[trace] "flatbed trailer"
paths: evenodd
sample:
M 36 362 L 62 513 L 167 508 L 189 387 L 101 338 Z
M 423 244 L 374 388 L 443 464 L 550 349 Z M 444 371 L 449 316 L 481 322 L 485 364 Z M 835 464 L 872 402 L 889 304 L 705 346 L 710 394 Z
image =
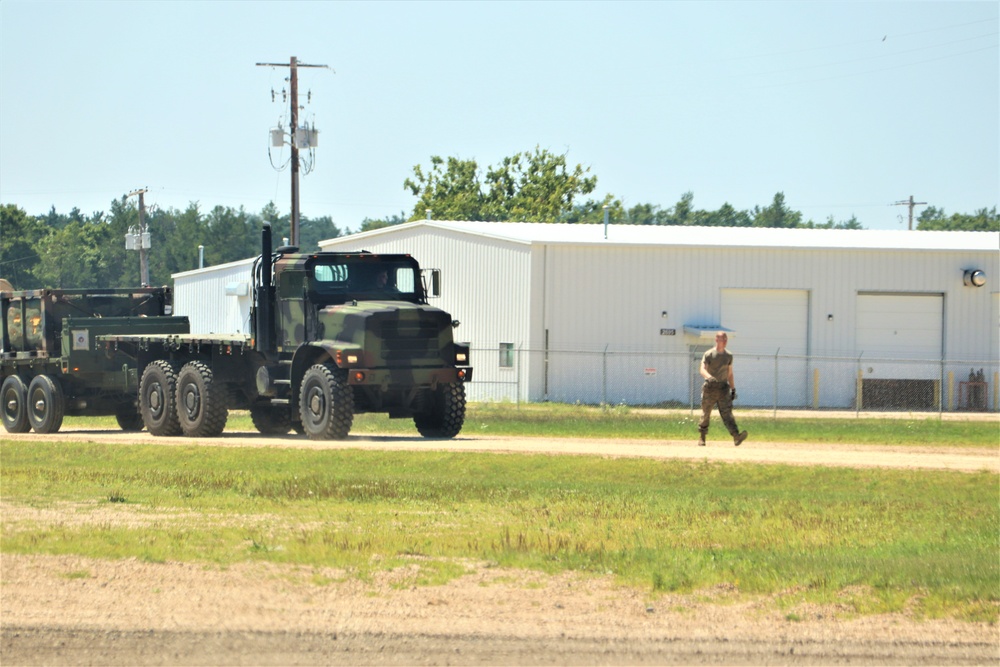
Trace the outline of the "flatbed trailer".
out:
M 7 431 L 51 433 L 60 430 L 64 415 L 114 415 L 124 430 L 140 430 L 143 424 L 137 408 L 138 368 L 136 359 L 125 350 L 109 349 L 98 341 L 103 335 L 121 332 L 140 334 L 185 334 L 190 330 L 188 318 L 171 316 L 171 289 L 160 288 L 76 289 L 50 289 L 19 291 L 0 291 L 0 417 Z

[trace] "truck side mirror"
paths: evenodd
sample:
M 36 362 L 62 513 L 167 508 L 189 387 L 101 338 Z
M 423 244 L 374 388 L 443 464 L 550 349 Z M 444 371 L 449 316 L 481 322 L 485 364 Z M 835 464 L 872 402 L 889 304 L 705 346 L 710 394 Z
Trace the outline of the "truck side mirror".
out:
M 425 290 L 428 297 L 441 297 L 441 273 L 440 269 L 426 269 L 422 271 Z

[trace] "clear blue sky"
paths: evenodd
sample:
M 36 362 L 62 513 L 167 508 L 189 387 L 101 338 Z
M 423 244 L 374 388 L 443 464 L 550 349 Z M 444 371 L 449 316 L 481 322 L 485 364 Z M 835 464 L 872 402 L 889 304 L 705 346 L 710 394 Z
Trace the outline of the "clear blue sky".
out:
M 1000 107 L 997 2 L 314 2 L 123 2 L 3 0 L 0 4 L 0 203 L 17 205 L 32 214 L 78 207 L 85 213 L 109 209 L 111 201 L 136 188 L 147 187 L 146 202 L 164 208 L 243 206 L 254 213 L 273 200 L 284 213 L 290 209 L 290 175 L 273 169 L 268 156 L 268 130 L 288 117 L 288 104 L 271 101 L 271 88 L 281 91 L 288 68 L 255 67 L 256 62 L 327 64 L 335 70 L 300 70 L 301 99 L 313 91 L 302 117 L 321 130 L 314 171 L 300 180 L 303 215 L 330 215 L 339 226 L 357 229 L 363 219 L 411 212 L 415 201 L 401 183 L 433 155 L 476 159 L 482 168 L 537 145 L 589 167 L 598 178 L 594 199 L 611 192 L 629 205 L 648 202 L 667 208 L 691 190 L 696 208 L 715 209 L 727 202 L 739 209 L 768 204 L 782 190 L 789 206 L 819 223 L 856 217 L 869 229 L 906 229 L 906 207 L 890 205 L 911 196 L 954 214 L 998 205 Z

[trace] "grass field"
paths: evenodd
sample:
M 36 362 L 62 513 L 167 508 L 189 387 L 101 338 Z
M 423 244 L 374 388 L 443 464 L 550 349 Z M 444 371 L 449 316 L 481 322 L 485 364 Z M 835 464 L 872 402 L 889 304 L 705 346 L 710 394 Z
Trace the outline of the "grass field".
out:
M 412 584 L 437 584 L 464 573 L 470 561 L 555 572 L 566 570 L 614 576 L 650 592 L 695 591 L 715 585 L 734 586 L 745 594 L 768 594 L 789 605 L 804 600 L 837 604 L 858 613 L 906 610 L 919 616 L 945 616 L 996 623 L 1000 609 L 1000 503 L 997 475 L 600 458 L 596 457 L 345 450 L 332 451 L 0 441 L 0 481 L 5 509 L 0 546 L 5 553 L 77 554 L 93 557 L 196 561 L 223 567 L 239 561 L 260 560 L 343 569 L 345 576 L 366 578 L 375 570 L 418 564 L 420 572 Z M 667 423 L 622 410 L 580 410 L 571 406 L 553 408 L 545 420 L 531 410 L 471 409 L 466 429 L 516 434 L 543 420 L 546 436 L 640 437 L 655 425 L 659 437 L 691 437 L 691 422 Z M 997 424 L 914 420 L 895 423 L 911 434 L 905 443 L 997 446 Z M 772 424 L 775 433 L 806 434 L 801 439 L 871 443 L 876 423 L 861 429 L 849 423 L 831 434 L 821 419 L 821 432 L 799 431 L 813 420 L 788 420 L 792 425 Z M 364 418 L 357 425 L 381 432 L 410 425 Z M 32 520 L 31 508 L 58 510 L 64 521 Z M 15 508 L 26 509 L 18 521 L 9 520 Z M 747 427 L 764 432 L 769 419 Z
M 685 410 L 651 410 L 617 406 L 606 408 L 559 404 L 469 403 L 464 430 L 465 435 L 495 435 L 533 437 L 571 437 L 576 438 L 697 440 L 697 416 Z M 751 441 L 871 444 L 910 446 L 987 447 L 1000 448 L 1000 419 L 996 415 L 980 420 L 942 420 L 936 416 L 880 419 L 852 419 L 813 417 L 775 418 L 764 416 L 749 417 L 737 410 L 736 414 L 740 427 L 750 430 Z M 355 417 L 352 435 L 384 434 L 419 435 L 409 419 L 392 420 L 381 414 L 363 414 Z M 101 418 L 66 418 L 66 430 L 76 424 L 118 429 L 113 417 Z M 248 413 L 235 411 L 230 415 L 228 426 L 230 430 L 254 431 Z M 723 439 L 728 436 L 715 412 L 709 437 Z

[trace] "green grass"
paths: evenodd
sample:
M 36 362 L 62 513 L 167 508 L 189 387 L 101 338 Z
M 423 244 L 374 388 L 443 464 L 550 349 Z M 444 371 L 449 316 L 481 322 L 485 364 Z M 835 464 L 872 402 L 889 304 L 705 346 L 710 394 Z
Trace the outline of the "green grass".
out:
M 605 408 L 560 404 L 469 403 L 462 435 L 480 435 L 617 439 L 640 439 L 693 440 L 697 438 L 697 424 L 700 414 L 694 415 L 688 410 L 653 410 L 620 406 Z M 951 421 L 935 417 L 846 419 L 799 417 L 792 418 L 748 417 L 736 411 L 739 426 L 750 431 L 751 441 L 868 444 L 910 446 L 986 447 L 1000 448 L 1000 418 L 983 421 Z M 388 434 L 418 436 L 411 419 L 392 420 L 382 414 L 363 414 L 355 417 L 352 435 Z M 70 418 L 66 419 L 64 429 L 71 429 L 75 425 L 96 426 L 118 430 L 114 418 Z M 247 412 L 235 411 L 230 415 L 227 430 L 255 431 Z M 715 412 L 708 438 L 727 439 L 728 434 Z
M 77 554 L 90 557 L 193 561 L 223 565 L 254 560 L 340 568 L 355 578 L 404 564 L 420 565 L 414 584 L 436 584 L 463 574 L 469 560 L 553 572 L 612 573 L 624 583 L 658 592 L 689 592 L 720 584 L 735 585 L 742 593 L 777 595 L 780 604 L 811 601 L 844 605 L 856 614 L 908 610 L 920 615 L 996 622 L 1000 608 L 1000 501 L 996 474 L 857 469 L 529 455 L 93 444 L 23 440 L 0 442 L 0 483 L 7 506 L 58 508 L 68 520 L 50 523 L 4 519 L 0 528 L 0 548 L 7 553 Z

